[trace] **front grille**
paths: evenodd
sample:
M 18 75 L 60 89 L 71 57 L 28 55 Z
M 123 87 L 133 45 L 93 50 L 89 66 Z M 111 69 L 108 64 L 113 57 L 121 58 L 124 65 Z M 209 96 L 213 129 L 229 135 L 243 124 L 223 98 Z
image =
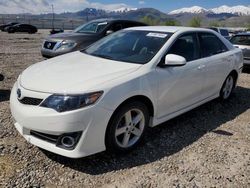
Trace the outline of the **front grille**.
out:
M 31 130 L 30 132 L 30 136 L 31 135 L 42 140 L 55 144 L 56 144 L 59 137 L 60 136 L 54 135 L 53 135 L 42 133 L 35 131 Z
M 43 48 L 44 47 L 46 49 L 50 49 L 51 50 L 55 47 L 56 43 L 57 42 L 53 42 L 45 41 L 44 44 Z
M 38 106 L 40 104 L 42 104 L 40 103 L 44 100 L 43 99 L 33 98 L 28 97 L 24 97 L 24 98 L 20 100 L 19 99 L 20 103 L 27 105 L 31 105 Z

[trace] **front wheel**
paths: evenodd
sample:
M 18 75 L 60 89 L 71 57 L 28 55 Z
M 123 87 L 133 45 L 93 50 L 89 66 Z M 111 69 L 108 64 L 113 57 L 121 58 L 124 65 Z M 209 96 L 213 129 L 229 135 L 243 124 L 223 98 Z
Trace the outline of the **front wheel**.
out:
M 224 82 L 220 92 L 220 96 L 221 100 L 227 100 L 229 97 L 230 99 L 230 97 L 235 86 L 236 81 L 235 77 L 231 74 L 226 78 L 225 82 Z
M 133 149 L 142 141 L 149 124 L 149 113 L 146 105 L 140 102 L 132 102 L 126 104 L 118 109 L 112 117 L 107 129 L 106 136 L 106 144 L 107 150 L 117 153 L 121 152 L 125 152 L 129 151 Z

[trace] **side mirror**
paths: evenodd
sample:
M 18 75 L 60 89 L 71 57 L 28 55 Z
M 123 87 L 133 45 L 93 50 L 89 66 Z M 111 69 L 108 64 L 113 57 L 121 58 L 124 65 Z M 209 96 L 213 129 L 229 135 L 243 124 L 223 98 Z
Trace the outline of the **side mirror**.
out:
M 106 35 L 109 35 L 113 33 L 115 31 L 111 30 L 108 30 L 106 33 Z
M 173 54 L 169 54 L 165 56 L 165 61 L 163 65 L 166 66 L 182 66 L 186 65 L 186 59 L 184 57 L 177 55 Z
M 4 79 L 4 77 L 1 73 L 0 75 L 0 81 L 3 81 Z

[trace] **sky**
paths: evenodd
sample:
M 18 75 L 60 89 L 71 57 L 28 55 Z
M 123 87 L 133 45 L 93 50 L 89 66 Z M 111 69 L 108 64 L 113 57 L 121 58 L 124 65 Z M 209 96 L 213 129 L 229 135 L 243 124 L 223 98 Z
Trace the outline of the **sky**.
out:
M 55 12 L 59 13 L 64 12 L 73 12 L 81 10 L 85 8 L 95 8 L 108 10 L 112 10 L 120 8 L 143 8 L 147 7 L 155 8 L 161 11 L 166 13 L 179 8 L 195 6 L 200 6 L 207 9 L 225 5 L 231 6 L 240 5 L 250 6 L 250 0 L 189 0 L 0 0 L 0 13 L 8 14 L 21 13 L 32 13 L 34 14 L 47 13 L 51 12 L 51 4 L 53 4 L 55 8 Z

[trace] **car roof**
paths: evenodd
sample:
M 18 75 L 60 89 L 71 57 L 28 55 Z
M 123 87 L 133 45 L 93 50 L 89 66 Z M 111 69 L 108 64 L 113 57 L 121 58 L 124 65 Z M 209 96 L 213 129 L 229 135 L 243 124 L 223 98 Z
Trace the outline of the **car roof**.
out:
M 190 31 L 200 31 L 211 32 L 211 30 L 210 29 L 198 28 L 189 27 L 175 26 L 143 26 L 139 27 L 128 28 L 125 30 L 135 30 L 148 31 L 163 32 L 174 33 L 179 31 L 183 32 Z
M 106 18 L 101 18 L 103 19 L 97 19 L 89 21 L 92 22 L 130 22 L 139 23 L 143 23 L 138 21 L 133 20 L 121 19 Z

